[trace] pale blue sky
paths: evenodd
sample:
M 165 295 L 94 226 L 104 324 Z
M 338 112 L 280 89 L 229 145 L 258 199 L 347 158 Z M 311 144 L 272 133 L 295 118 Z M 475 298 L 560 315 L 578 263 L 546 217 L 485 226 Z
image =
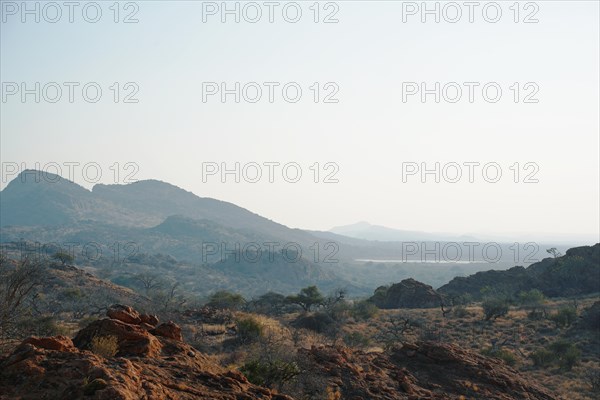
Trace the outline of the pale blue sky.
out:
M 294 228 L 324 229 L 361 220 L 402 229 L 464 233 L 511 234 L 539 238 L 561 234 L 573 237 L 598 237 L 599 223 L 598 127 L 599 2 L 537 2 L 539 24 L 513 23 L 509 2 L 502 2 L 503 18 L 496 24 L 487 23 L 477 11 L 475 23 L 421 23 L 416 15 L 402 24 L 402 2 L 337 2 L 339 24 L 313 23 L 309 2 L 301 2 L 303 16 L 298 24 L 286 23 L 278 12 L 274 23 L 221 22 L 215 16 L 202 23 L 202 2 L 140 1 L 136 24 L 113 23 L 109 2 L 102 3 L 103 17 L 97 24 L 86 23 L 76 11 L 74 23 L 21 22 L 18 16 L 7 15 L 1 27 L 1 82 L 98 82 L 104 90 L 101 101 L 90 105 L 78 97 L 74 103 L 21 102 L 14 96 L 1 104 L 1 162 L 25 162 L 32 168 L 35 162 L 97 162 L 104 168 L 103 183 L 111 183 L 108 167 L 115 162 L 139 164 L 138 179 L 154 178 L 170 182 L 203 196 L 227 200 Z M 301 101 L 291 105 L 279 99 L 272 103 L 202 102 L 202 82 L 296 81 L 305 89 Z M 498 183 L 421 183 L 416 179 L 402 184 L 400 165 L 404 162 L 498 162 L 506 177 Z M 201 162 L 299 162 L 307 178 L 294 185 L 278 178 L 276 183 L 222 183 L 216 178 L 203 184 Z M 402 104 L 402 82 L 498 82 L 505 92 L 498 103 L 460 101 L 456 104 L 412 101 Z M 312 184 L 308 167 L 314 163 L 336 162 L 340 167 L 338 184 Z M 312 103 L 308 87 L 314 82 L 334 82 L 340 87 L 337 104 Z M 108 88 L 113 82 L 135 82 L 139 87 L 138 104 L 113 103 Z M 539 164 L 538 184 L 512 183 L 508 167 L 515 162 Z M 537 104 L 513 103 L 509 88 L 515 82 L 534 82 L 540 87 Z M 75 174 L 75 180 L 88 188 L 92 185 Z

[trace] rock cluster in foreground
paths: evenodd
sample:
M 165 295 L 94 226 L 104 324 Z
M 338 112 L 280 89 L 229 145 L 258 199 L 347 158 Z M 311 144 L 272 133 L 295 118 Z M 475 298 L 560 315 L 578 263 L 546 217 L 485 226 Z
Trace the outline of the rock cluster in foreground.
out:
M 94 322 L 79 332 L 73 340 L 64 336 L 44 338 L 29 338 L 22 342 L 8 358 L 0 361 L 0 399 L 74 399 L 81 398 L 115 400 L 154 399 L 213 399 L 217 400 L 234 399 L 267 399 L 290 400 L 287 396 L 272 394 L 270 390 L 252 384 L 239 372 L 225 370 L 181 340 L 181 330 L 176 324 L 169 322 L 160 324 L 155 316 L 139 314 L 128 306 L 113 306 L 107 313 L 108 317 Z M 115 357 L 104 358 L 90 351 L 93 337 L 116 337 L 118 349 Z

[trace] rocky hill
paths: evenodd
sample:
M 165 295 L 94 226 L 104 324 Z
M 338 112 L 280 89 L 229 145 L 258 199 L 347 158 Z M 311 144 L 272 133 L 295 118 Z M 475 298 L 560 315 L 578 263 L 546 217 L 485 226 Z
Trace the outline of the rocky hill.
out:
M 426 308 L 439 307 L 442 303 L 442 297 L 430 286 L 410 278 L 389 286 L 382 286 L 376 289 L 374 294 L 369 300 L 378 307 L 384 309 L 409 308 Z
M 57 316 L 63 314 L 69 315 L 73 318 L 78 319 L 88 315 L 101 315 L 109 304 L 118 303 L 134 304 L 139 307 L 146 308 L 150 303 L 149 299 L 131 289 L 111 283 L 98 277 L 83 269 L 74 266 L 48 260 L 37 260 L 31 259 L 25 262 L 34 269 L 35 273 L 28 277 L 22 277 L 22 279 L 30 279 L 32 284 L 35 288 L 36 296 L 28 300 L 29 307 L 36 311 L 32 314 Z M 0 278 L 6 278 L 6 274 L 17 266 L 24 264 L 14 252 L 14 247 L 3 246 L 2 251 L 2 265 Z
M 600 243 L 593 246 L 583 246 L 567 250 L 565 255 L 554 258 L 547 258 L 526 268 L 518 266 L 505 271 L 483 271 L 467 277 L 457 277 L 437 290 L 441 293 L 450 297 L 468 294 L 475 299 L 480 299 L 485 292 L 508 296 L 513 296 L 522 291 L 537 289 L 549 297 L 568 296 L 574 296 L 600 292 Z

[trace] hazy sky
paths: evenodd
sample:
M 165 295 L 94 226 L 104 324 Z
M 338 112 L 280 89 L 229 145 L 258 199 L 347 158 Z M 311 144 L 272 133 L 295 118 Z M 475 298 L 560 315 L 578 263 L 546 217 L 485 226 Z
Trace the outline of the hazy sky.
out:
M 266 3 L 239 3 L 240 23 L 233 14 L 220 15 L 221 2 L 139 1 L 119 4 L 117 16 L 112 2 L 99 2 L 102 14 L 95 24 L 96 6 L 81 1 L 69 21 L 69 9 L 58 2 L 61 11 L 39 2 L 39 15 L 22 13 L 21 2 L 2 2 L 1 49 L 1 156 L 4 188 L 14 161 L 30 168 L 58 163 L 66 177 L 68 162 L 97 163 L 102 169 L 101 183 L 114 182 L 114 162 L 119 162 L 119 184 L 136 164 L 135 179 L 162 179 L 203 196 L 227 200 L 291 227 L 325 229 L 362 220 L 401 229 L 461 233 L 564 235 L 569 238 L 599 237 L 599 3 L 595 1 L 542 1 L 519 4 L 517 17 L 513 2 L 497 2 L 502 13 L 496 24 L 496 5 L 480 1 L 469 23 L 469 9 L 460 2 L 460 20 L 455 7 L 439 2 L 440 23 L 434 21 L 435 15 L 421 14 L 421 2 L 320 2 L 275 2 L 271 24 Z M 246 173 L 237 184 L 232 175 L 203 176 L 203 162 L 234 169 L 236 161 Z M 403 166 L 433 168 L 437 161 L 446 174 L 437 184 L 430 174 L 423 183 L 419 174 L 403 177 Z M 303 174 L 298 183 L 286 182 L 280 166 L 297 162 Z M 231 95 L 206 95 L 224 82 L 230 90 L 240 83 L 240 103 Z M 440 103 L 435 103 L 435 95 L 407 95 L 424 83 L 427 90 L 440 83 Z M 73 180 L 91 189 L 94 173 L 87 180 L 76 166 Z M 493 180 L 498 165 L 503 175 L 496 184 L 485 181 L 481 166 L 491 162 L 486 179 Z M 35 82 L 40 82 L 38 104 L 33 93 L 21 98 L 23 88 L 35 90 Z M 254 162 L 262 166 L 262 179 L 253 184 Z M 278 162 L 272 184 L 268 179 L 269 162 Z M 471 184 L 465 163 L 477 163 Z M 452 184 L 457 166 L 462 167 L 463 178 Z M 287 180 L 294 180 L 294 164 L 289 164 Z M 297 86 L 303 90 L 298 102 L 292 103 Z M 339 183 L 323 183 L 330 172 Z M 472 82 L 473 102 L 469 102 L 469 87 L 463 82 Z M 493 103 L 497 86 L 503 91 L 498 101 Z M 257 85 L 263 96 L 253 104 Z M 97 86 L 103 94 L 92 104 Z M 282 87 L 287 84 L 288 101 L 284 98 Z M 73 89 L 73 103 L 69 101 L 69 84 Z M 269 87 L 273 88 L 273 102 L 269 102 Z M 293 23 L 298 7 L 303 14 Z M 463 96 L 454 102 L 459 86 Z M 87 83 L 87 100 L 81 92 Z M 316 162 L 320 173 L 315 184 Z M 138 23 L 122 23 L 126 17 Z M 57 99 L 56 85 L 63 95 Z

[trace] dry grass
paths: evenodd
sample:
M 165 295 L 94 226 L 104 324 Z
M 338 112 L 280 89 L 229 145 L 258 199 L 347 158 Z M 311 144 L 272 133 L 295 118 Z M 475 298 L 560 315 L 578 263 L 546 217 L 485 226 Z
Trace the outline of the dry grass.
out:
M 91 344 L 91 350 L 96 354 L 102 356 L 106 358 L 113 357 L 117 354 L 118 350 L 118 345 L 116 336 L 97 336 L 92 339 Z

